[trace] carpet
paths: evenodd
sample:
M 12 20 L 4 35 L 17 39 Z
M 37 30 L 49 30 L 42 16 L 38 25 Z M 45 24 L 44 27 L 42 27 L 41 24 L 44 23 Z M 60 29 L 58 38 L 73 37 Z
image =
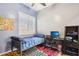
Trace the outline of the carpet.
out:
M 59 50 L 49 48 L 41 45 L 39 45 L 34 47 L 33 47 L 25 51 L 23 51 L 23 56 L 57 56 L 62 54 L 58 51 Z M 19 54 L 20 56 L 19 51 L 13 51 L 15 52 L 10 52 L 6 54 L 2 55 L 3 56 L 19 56 Z

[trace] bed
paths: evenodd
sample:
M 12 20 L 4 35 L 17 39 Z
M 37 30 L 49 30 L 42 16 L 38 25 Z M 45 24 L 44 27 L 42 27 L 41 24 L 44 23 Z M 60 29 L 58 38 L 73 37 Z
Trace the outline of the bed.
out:
M 44 43 L 44 35 L 35 35 L 31 37 L 24 37 L 22 38 L 13 36 L 9 38 L 13 39 L 11 41 L 11 50 L 13 51 L 14 48 L 17 48 L 18 51 L 20 51 L 20 55 L 22 55 L 22 51 L 26 50 L 37 45 Z

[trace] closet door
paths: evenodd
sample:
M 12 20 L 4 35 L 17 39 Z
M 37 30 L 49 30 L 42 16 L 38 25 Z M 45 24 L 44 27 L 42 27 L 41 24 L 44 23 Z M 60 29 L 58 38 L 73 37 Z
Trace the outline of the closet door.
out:
M 19 24 L 18 22 L 19 26 L 19 35 L 26 35 L 35 34 L 35 23 L 36 25 L 35 21 L 36 23 L 36 18 L 32 16 L 22 12 L 19 12 Z

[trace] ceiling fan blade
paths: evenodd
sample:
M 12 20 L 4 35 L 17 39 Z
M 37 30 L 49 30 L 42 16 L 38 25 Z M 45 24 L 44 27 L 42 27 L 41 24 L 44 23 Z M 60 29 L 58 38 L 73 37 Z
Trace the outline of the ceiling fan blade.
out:
M 40 3 L 41 5 L 46 6 L 46 4 L 44 3 Z
M 36 5 L 34 4 L 36 3 L 32 3 L 32 6 Z

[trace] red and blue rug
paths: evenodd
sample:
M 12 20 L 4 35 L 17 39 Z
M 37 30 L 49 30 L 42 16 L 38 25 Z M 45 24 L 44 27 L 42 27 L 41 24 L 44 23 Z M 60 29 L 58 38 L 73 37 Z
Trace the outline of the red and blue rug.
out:
M 56 56 L 61 55 L 61 52 L 57 51 L 59 50 L 49 48 L 41 45 L 39 45 L 37 46 L 32 48 L 28 50 L 27 50 L 25 55 L 30 56 Z
M 23 52 L 23 56 L 57 56 L 61 55 L 61 52 L 57 51 L 59 50 L 49 48 L 42 45 L 38 45 L 38 46 L 33 47 Z M 17 51 L 13 51 L 15 52 L 10 52 L 6 54 L 2 55 L 5 56 L 19 56 L 20 54 L 19 55 Z

